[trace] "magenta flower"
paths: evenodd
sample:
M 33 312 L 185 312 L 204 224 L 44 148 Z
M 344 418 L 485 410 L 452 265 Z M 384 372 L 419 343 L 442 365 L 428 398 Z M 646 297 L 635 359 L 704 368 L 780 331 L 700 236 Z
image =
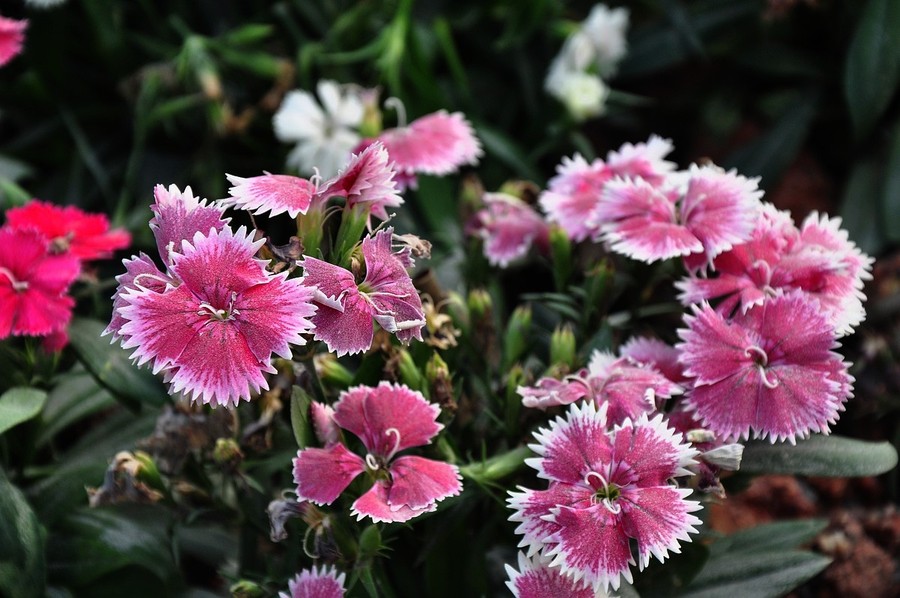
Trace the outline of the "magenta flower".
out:
M 797 290 L 788 294 L 778 295 L 728 320 L 707 305 L 695 307 L 693 316 L 685 316 L 689 328 L 678 331 L 683 342 L 678 345 L 687 376 L 695 378 L 685 404 L 701 419 L 704 426 L 724 438 L 746 438 L 750 436 L 795 442 L 796 437 L 806 437 L 812 432 L 828 433 L 828 424 L 835 422 L 851 392 L 853 379 L 840 355 L 831 350 L 837 346 L 834 329 L 817 302 Z
M 646 413 L 633 422 L 628 420 L 611 430 L 607 429 L 606 407 L 597 408 L 592 402 L 570 406 L 566 419 L 559 418 L 535 434 L 538 444 L 529 445 L 540 457 L 525 461 L 538 470 L 538 476 L 551 481 L 547 490 L 521 489 L 510 493 L 509 505 L 515 512 L 509 519 L 520 523 L 515 532 L 524 534 L 519 546 L 528 546 L 530 555 L 542 550 L 544 555 L 552 558 L 549 567 L 559 567 L 562 573 L 595 589 L 618 588 L 622 579 L 632 582 L 630 566 L 636 562 L 630 543 L 637 546 L 637 564 L 642 571 L 653 555 L 662 562 L 670 552 L 680 553 L 679 542 L 688 542 L 700 520 L 691 513 L 701 508 L 698 502 L 685 500 L 692 490 L 673 486 L 669 479 L 690 474 L 686 467 L 694 464 L 695 451 L 685 444 L 680 434 L 666 426 L 661 413 L 649 420 Z
M 66 292 L 80 272 L 80 261 L 72 254 L 50 254 L 50 242 L 38 231 L 33 229 L 2 227 L 0 231 L 0 340 L 9 336 L 45 336 L 62 331 L 71 318 L 74 301 Z
M 28 21 L 11 19 L 0 16 L 0 67 L 4 66 L 22 51 L 25 36 L 24 33 L 28 25 Z
M 287 213 L 293 218 L 306 213 L 314 205 L 321 204 L 332 196 L 345 197 L 349 206 L 361 203 L 369 204 L 371 213 L 384 221 L 388 218 L 386 208 L 399 206 L 404 202 L 397 192 L 394 169 L 388 162 L 388 154 L 381 143 L 375 142 L 351 157 L 344 170 L 334 177 L 319 184 L 319 178 L 306 179 L 294 176 L 266 174 L 249 178 L 226 175 L 232 186 L 228 193 L 232 196 L 223 203 L 258 214 L 269 212 L 272 216 Z
M 374 482 L 371 488 L 353 503 L 352 514 L 361 519 L 368 516 L 375 522 L 404 522 L 423 513 L 434 511 L 438 502 L 462 492 L 459 470 L 453 465 L 411 455 L 395 457 L 396 453 L 409 448 L 428 444 L 443 427 L 436 419 L 440 411 L 437 405 L 430 403 L 419 393 L 404 386 L 383 382 L 376 387 L 357 386 L 342 393 L 334 408 L 333 422 L 360 438 L 367 452 L 364 459 L 349 451 L 344 444 L 338 443 L 325 448 L 307 448 L 299 451 L 293 462 L 293 474 L 299 500 L 306 500 L 320 505 L 332 503 L 360 473 L 367 472 Z
M 519 551 L 518 556 L 518 571 L 508 564 L 505 567 L 510 580 L 505 583 L 516 598 L 606 598 L 607 594 L 603 592 L 596 593 L 590 585 L 575 581 L 572 577 L 563 574 L 561 568 L 548 566 L 551 559 L 537 555 L 531 558 Z
M 468 234 L 478 235 L 483 241 L 484 253 L 490 263 L 504 268 L 512 261 L 525 255 L 533 243 L 546 248 L 548 243 L 548 226 L 541 216 L 530 206 L 517 197 L 503 193 L 485 193 L 483 199 L 485 206 L 475 214 L 467 229 Z
M 551 179 L 547 190 L 541 194 L 539 201 L 550 222 L 558 223 L 573 241 L 579 241 L 600 236 L 601 230 L 593 214 L 607 183 L 616 177 L 631 179 L 639 178 L 654 186 L 661 185 L 667 175 L 675 166 L 662 158 L 672 150 L 671 141 L 653 136 L 645 143 L 623 145 L 618 152 L 610 152 L 605 162 L 599 159 L 589 163 L 577 153 L 573 158 L 564 158 L 557 168 L 557 175 Z
M 383 143 L 397 171 L 402 175 L 414 175 L 418 173 L 441 176 L 455 172 L 463 165 L 477 163 L 483 152 L 479 141 L 470 124 L 460 112 L 450 114 L 442 110 L 419 118 L 408 125 L 386 130 L 380 133 L 377 139 Z
M 591 225 L 600 229 L 613 250 L 638 260 L 650 262 L 702 252 L 708 260 L 750 238 L 758 214 L 760 193 L 757 188 L 757 180 L 744 178 L 733 172 L 725 172 L 715 167 L 692 167 L 683 193 L 673 188 L 658 187 L 643 179 L 617 179 L 607 184 L 591 216 Z
M 289 594 L 279 592 L 279 598 L 342 598 L 344 594 L 344 586 L 346 576 L 343 572 L 339 573 L 333 566 L 325 566 L 318 568 L 304 569 L 288 582 Z
M 306 341 L 301 335 L 311 330 L 310 318 L 316 309 L 312 304 L 313 289 L 304 285 L 302 279 L 286 279 L 287 273 L 272 275 L 265 270 L 265 262 L 253 258 L 264 240 L 254 241 L 242 226 L 235 234 L 227 227 L 221 230 L 212 229 L 205 235 L 197 231 L 191 242 L 183 241 L 179 251 L 170 250 L 172 278 L 180 282 L 160 288 L 160 279 L 150 276 L 146 287 L 142 284 L 140 271 L 149 266 L 145 263 L 132 269 L 136 274 L 119 298 L 125 303 L 116 312 L 126 321 L 119 330 L 125 348 L 135 348 L 132 357 L 140 364 L 151 362 L 155 373 L 164 370 L 173 392 L 184 392 L 195 400 L 223 405 L 235 404 L 241 399 L 249 400 L 251 392 L 269 388 L 263 372 L 275 373 L 270 361 L 273 353 L 289 359 L 291 355 L 290 344 L 303 345 Z
M 339 355 L 359 353 L 371 347 L 374 333 L 373 319 L 385 330 L 395 334 L 402 342 L 407 343 L 414 338 L 422 340 L 421 331 L 426 322 L 421 301 L 402 260 L 392 249 L 393 228 L 388 227 L 363 240 L 362 249 L 366 270 L 365 279 L 357 285 L 353 273 L 343 268 L 305 255 L 302 262 L 307 284 L 317 288 L 315 299 L 321 306 L 313 318 L 315 339 L 324 341 L 330 351 Z
M 620 347 L 619 352 L 620 356 L 630 359 L 640 364 L 652 366 L 671 381 L 680 384 L 686 381 L 682 366 L 678 361 L 679 351 L 673 347 L 658 339 L 646 337 L 633 337 Z

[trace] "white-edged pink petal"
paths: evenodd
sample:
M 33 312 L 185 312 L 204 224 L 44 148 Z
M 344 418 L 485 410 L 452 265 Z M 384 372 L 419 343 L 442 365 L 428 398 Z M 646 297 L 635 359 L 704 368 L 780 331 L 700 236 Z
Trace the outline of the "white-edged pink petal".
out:
M 546 245 L 548 238 L 548 225 L 533 208 L 517 197 L 503 193 L 485 193 L 483 197 L 484 207 L 474 217 L 469 227 L 470 234 L 477 234 L 483 241 L 484 253 L 490 263 L 504 268 L 512 261 L 525 255 L 530 247 L 536 242 Z
M 142 252 L 137 256 L 122 260 L 127 272 L 116 277 L 118 284 L 117 288 L 112 298 L 113 304 L 111 321 L 102 334 L 104 335 L 112 334 L 112 342 L 121 338 L 120 333 L 121 327 L 128 321 L 117 311 L 128 303 L 123 296 L 128 289 L 144 288 L 157 293 L 163 292 L 169 284 L 175 284 L 169 276 L 161 272 L 150 257 Z
M 416 456 L 407 455 L 394 459 L 389 466 L 391 482 L 386 502 L 393 508 L 406 507 L 415 510 L 421 510 L 446 498 L 459 495 L 462 490 L 461 476 L 457 467 L 446 463 Z
M 616 358 L 607 352 L 595 351 L 589 364 L 586 380 L 590 387 L 590 398 L 599 404 L 608 405 L 607 417 L 610 424 L 617 424 L 628 418 L 635 419 L 642 414 L 654 410 L 658 399 L 667 399 L 683 393 L 682 388 L 658 371 L 651 365 L 638 363 L 626 358 Z
M 550 179 L 547 190 L 540 195 L 539 202 L 549 221 L 558 224 L 573 241 L 581 241 L 598 235 L 599 227 L 590 220 L 605 185 L 614 176 L 599 159 L 589 164 L 580 154 L 575 154 L 572 158 L 564 157 L 557 169 L 557 175 Z
M 642 178 L 652 185 L 659 185 L 663 183 L 667 175 L 675 169 L 675 164 L 663 158 L 673 150 L 673 145 L 671 140 L 652 135 L 647 142 L 634 144 L 626 143 L 617 150 L 609 152 L 606 159 L 606 165 L 612 175 L 624 178 Z
M 398 187 L 395 178 L 395 170 L 389 162 L 388 152 L 380 141 L 375 141 L 357 154 L 352 155 L 349 163 L 337 176 L 324 184 L 320 194 L 324 197 L 336 195 L 346 198 L 348 207 L 358 204 L 369 204 L 371 214 L 382 220 L 388 220 L 387 208 L 397 207 L 403 204 L 403 199 L 398 193 Z
M 651 555 L 661 562 L 669 556 L 669 552 L 680 553 L 680 542 L 691 542 L 690 533 L 697 533 L 701 520 L 690 513 L 701 509 L 701 503 L 684 499 L 691 494 L 691 490 L 661 485 L 654 487 L 630 487 L 623 490 L 618 504 L 622 506 L 624 530 L 627 535 L 636 540 L 638 549 L 638 565 L 642 571 L 649 562 Z
M 588 473 L 604 470 L 611 459 L 612 449 L 607 427 L 606 405 L 599 408 L 592 402 L 584 402 L 579 405 L 572 405 L 565 418 L 559 417 L 552 421 L 549 428 L 541 428 L 534 435 L 538 443 L 528 446 L 540 457 L 525 460 L 529 465 L 537 469 L 539 477 L 549 480 L 574 484 L 582 483 Z
M 589 387 L 586 381 L 578 379 L 583 374 L 579 374 L 562 380 L 547 377 L 539 379 L 533 387 L 520 386 L 515 390 L 522 398 L 523 406 L 545 410 L 550 407 L 570 404 L 586 396 L 589 392 Z
M 167 189 L 160 184 L 154 187 L 155 204 L 150 207 L 154 214 L 149 224 L 155 237 L 160 256 L 167 267 L 171 262 L 170 252 L 181 252 L 182 242 L 193 240 L 196 233 L 207 235 L 213 230 L 222 231 L 231 219 L 224 218 L 223 210 L 219 207 L 210 205 L 195 196 L 189 186 L 181 192 L 176 185 L 170 185 Z
M 332 566 L 324 566 L 303 570 L 288 582 L 289 594 L 279 593 L 279 598 L 340 598 L 344 596 L 345 573 L 339 572 Z
M 396 169 L 401 172 L 430 174 L 439 176 L 453 173 L 462 165 L 477 163 L 483 152 L 479 141 L 470 124 L 460 112 L 450 114 L 442 110 L 414 120 L 409 126 L 385 130 L 377 138 L 383 143 Z
M 232 186 L 229 190 L 230 198 L 223 200 L 223 204 L 232 206 L 258 214 L 269 212 L 271 216 L 287 213 L 290 217 L 295 218 L 300 214 L 306 214 L 317 193 L 316 185 L 309 180 L 299 177 L 266 173 L 264 175 L 246 178 L 228 174 L 226 176 Z
M 334 410 L 332 406 L 321 403 L 317 401 L 312 401 L 310 405 L 310 418 L 312 421 L 314 431 L 319 442 L 326 447 L 330 447 L 340 441 L 340 431 L 336 423 L 333 418 Z
M 598 594 L 588 585 L 574 581 L 571 577 L 564 575 L 559 567 L 549 567 L 551 559 L 539 555 L 529 558 L 524 553 L 518 552 L 518 571 L 508 564 L 504 566 L 510 580 L 505 583 L 516 598 L 607 598 L 606 593 Z
M 360 520 L 366 517 L 371 518 L 373 522 L 378 523 L 406 522 L 413 518 L 422 514 L 435 511 L 437 507 L 436 503 L 432 503 L 420 509 L 414 509 L 407 506 L 393 506 L 387 502 L 389 491 L 389 482 L 382 480 L 377 480 L 371 489 L 358 498 L 352 505 L 351 514 Z
M 293 478 L 297 488 L 298 499 L 312 502 L 319 505 L 330 504 L 346 489 L 356 476 L 365 471 L 366 467 L 363 458 L 351 453 L 343 444 L 337 443 L 326 448 L 308 448 L 298 451 L 297 457 L 293 458 Z
M 404 263 L 392 249 L 393 228 L 388 227 L 362 240 L 362 251 L 366 267 L 366 276 L 360 288 L 373 308 L 373 316 L 384 329 L 396 335 L 401 341 L 408 343 L 413 339 L 422 340 L 421 332 L 425 324 L 424 310 L 418 292 L 414 286 Z
M 532 555 L 548 547 L 547 539 L 560 528 L 552 521 L 551 510 L 561 505 L 579 506 L 584 508 L 591 505 L 594 494 L 591 488 L 582 484 L 551 483 L 546 490 L 535 490 L 519 487 L 520 492 L 510 491 L 507 505 L 515 512 L 509 517 L 509 521 L 520 523 L 514 532 L 523 536 L 518 545 L 521 548 L 527 548 L 527 555 Z

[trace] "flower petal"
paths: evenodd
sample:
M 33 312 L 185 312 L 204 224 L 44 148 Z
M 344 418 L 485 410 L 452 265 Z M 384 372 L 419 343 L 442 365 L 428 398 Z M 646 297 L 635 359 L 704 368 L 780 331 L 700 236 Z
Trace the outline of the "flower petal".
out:
M 580 405 L 574 403 L 570 408 L 565 419 L 559 417 L 551 423 L 549 428 L 543 428 L 534 434 L 539 444 L 529 445 L 541 458 L 525 461 L 538 470 L 538 476 L 545 479 L 573 484 L 581 484 L 589 472 L 606 472 L 611 455 L 611 444 L 607 432 L 606 406 L 599 409 L 591 402 L 585 402 Z
M 442 110 L 415 120 L 407 127 L 384 130 L 378 138 L 386 147 L 391 160 L 399 171 L 439 175 L 451 174 L 464 164 L 476 164 L 482 153 L 480 143 L 470 124 L 460 112 L 450 114 Z
M 392 481 L 388 494 L 387 501 L 393 509 L 403 506 L 418 510 L 440 501 L 448 497 L 458 495 L 462 490 L 461 478 L 457 466 L 416 456 L 402 456 L 393 460 L 389 468 Z
M 207 235 L 213 230 L 220 231 L 225 228 L 230 219 L 225 219 L 221 208 L 207 205 L 206 201 L 194 196 L 190 187 L 186 187 L 182 193 L 174 184 L 167 189 L 162 185 L 157 185 L 154 189 L 155 204 L 151 206 L 154 216 L 150 221 L 150 227 L 153 231 L 161 258 L 167 266 L 171 263 L 170 251 L 181 252 L 183 240 L 191 241 L 197 232 Z
M 346 575 L 337 571 L 333 566 L 323 566 L 319 568 L 305 569 L 288 582 L 290 597 L 283 593 L 279 593 L 279 598 L 342 598 L 344 594 L 344 587 Z
M 228 191 L 232 197 L 222 202 L 257 214 L 269 212 L 271 216 L 287 213 L 291 218 L 295 218 L 300 214 L 306 214 L 317 192 L 316 185 L 306 179 L 287 175 L 267 174 L 260 176 L 245 178 L 227 174 L 228 181 L 233 185 Z
M 624 489 L 618 503 L 622 508 L 624 532 L 637 541 L 638 553 L 638 563 L 641 570 L 648 564 L 652 554 L 661 562 L 668 557 L 669 551 L 680 553 L 679 541 L 690 542 L 689 533 L 698 533 L 695 527 L 701 524 L 700 519 L 690 513 L 701 508 L 700 502 L 684 500 L 691 493 L 691 489 L 681 489 L 666 485 L 655 487 L 632 487 Z
M 518 572 L 507 564 L 505 567 L 510 580 L 506 584 L 516 598 L 606 598 L 597 595 L 590 586 L 575 581 L 572 577 L 564 575 L 559 567 L 549 567 L 550 558 L 539 556 L 529 558 L 520 551 L 518 561 Z
M 346 489 L 356 476 L 365 471 L 365 463 L 360 457 L 352 453 L 342 444 L 338 443 L 326 448 L 308 448 L 298 451 L 297 457 L 293 459 L 293 478 L 297 488 L 298 500 L 306 500 L 320 505 L 332 503 Z
M 376 523 L 405 522 L 419 515 L 436 510 L 436 502 L 420 509 L 415 509 L 405 506 L 394 507 L 387 503 L 387 498 L 389 491 L 388 482 L 380 480 L 375 482 L 371 489 L 357 499 L 352 505 L 351 514 L 360 520 L 368 516 Z
M 234 316 L 236 325 L 246 340 L 249 348 L 260 361 L 268 360 L 273 353 L 285 358 L 291 358 L 290 344 L 301 346 L 307 344 L 302 335 L 312 331 L 313 325 L 310 319 L 316 312 L 316 306 L 312 304 L 314 290 L 304 285 L 303 278 L 286 279 L 287 273 L 269 277 L 267 281 L 242 291 L 234 303 Z

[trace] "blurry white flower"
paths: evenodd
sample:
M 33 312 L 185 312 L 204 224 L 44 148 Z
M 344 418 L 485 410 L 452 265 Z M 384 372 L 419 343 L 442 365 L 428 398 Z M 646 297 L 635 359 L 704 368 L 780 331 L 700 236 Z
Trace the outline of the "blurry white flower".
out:
M 41 9 L 46 8 L 57 6 L 65 2 L 67 0 L 25 0 L 25 3 L 27 6 Z
M 569 72 L 560 77 L 559 86 L 552 92 L 566 107 L 575 120 L 584 120 L 602 114 L 605 109 L 606 100 L 609 94 L 609 90 L 605 83 L 598 76 L 583 72 Z
M 288 165 L 297 169 L 303 175 L 311 175 L 318 169 L 319 174 L 326 179 L 335 175 L 346 163 L 361 139 L 357 130 L 363 120 L 364 106 L 357 88 L 322 79 L 316 87 L 321 106 L 310 92 L 297 89 L 287 94 L 281 106 L 273 118 L 274 131 L 279 140 L 298 143 L 287 157 Z
M 629 16 L 628 10 L 624 8 L 611 9 L 603 4 L 596 4 L 586 20 L 582 23 L 581 28 L 575 35 L 583 35 L 588 39 L 594 50 L 594 58 L 598 71 L 602 76 L 609 77 L 615 72 L 619 62 L 624 56 L 626 52 L 626 31 L 628 26 Z

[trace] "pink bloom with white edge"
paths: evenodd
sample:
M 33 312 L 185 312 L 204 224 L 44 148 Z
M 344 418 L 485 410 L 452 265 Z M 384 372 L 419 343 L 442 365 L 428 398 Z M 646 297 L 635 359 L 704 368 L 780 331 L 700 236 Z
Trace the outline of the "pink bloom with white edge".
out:
M 346 577 L 345 573 L 339 572 L 332 566 L 324 566 L 320 568 L 316 567 L 303 570 L 288 582 L 289 594 L 280 591 L 279 598 L 342 598 L 345 592 L 344 587 Z
M 315 340 L 324 341 L 330 351 L 339 355 L 359 353 L 370 348 L 374 333 L 374 320 L 385 330 L 394 334 L 405 344 L 414 339 L 422 340 L 421 332 L 426 322 L 421 300 L 406 269 L 404 261 L 392 249 L 393 228 L 388 227 L 362 240 L 362 251 L 366 268 L 365 278 L 358 285 L 351 271 L 306 255 L 300 263 L 304 269 L 306 284 L 316 288 L 315 300 L 320 306 L 313 319 Z
M 530 558 L 520 551 L 518 557 L 518 571 L 508 564 L 504 566 L 510 580 L 505 583 L 516 598 L 606 598 L 607 594 L 603 592 L 596 593 L 590 585 L 575 581 L 572 577 L 563 574 L 561 568 L 549 566 L 551 559 L 538 555 Z
M 539 551 L 551 559 L 549 566 L 561 568 L 562 573 L 597 590 L 619 587 L 622 578 L 632 581 L 630 566 L 636 563 L 642 571 L 653 555 L 662 562 L 670 552 L 680 553 L 680 542 L 688 542 L 700 520 L 691 513 L 701 508 L 698 502 L 685 499 L 692 491 L 673 486 L 669 479 L 690 474 L 686 467 L 695 463 L 696 451 L 684 442 L 681 434 L 668 427 L 660 413 L 651 419 L 645 413 L 635 421 L 627 420 L 612 429 L 608 429 L 605 406 L 599 409 L 591 402 L 571 406 L 565 419 L 559 416 L 550 426 L 534 434 L 539 443 L 529 446 L 540 456 L 525 461 L 539 472 L 537 476 L 551 481 L 548 489 L 511 492 L 508 504 L 515 512 L 509 519 L 520 523 L 515 532 L 524 534 L 519 546 L 527 546 L 531 555 Z M 632 552 L 631 542 L 637 545 L 637 555 Z
M 532 245 L 546 247 L 548 243 L 548 226 L 541 216 L 529 205 L 517 197 L 503 193 L 485 193 L 483 197 L 484 207 L 476 213 L 467 228 L 467 233 L 479 236 L 483 241 L 484 253 L 490 263 L 505 268 L 512 261 L 524 256 Z
M 293 473 L 299 499 L 322 505 L 332 503 L 360 473 L 366 472 L 374 482 L 371 488 L 353 503 L 352 512 L 358 519 L 369 517 L 376 522 L 404 522 L 423 513 L 434 511 L 438 502 L 460 493 L 462 489 L 458 468 L 450 464 L 410 455 L 394 457 L 399 452 L 412 447 L 427 445 L 444 426 L 435 422 L 440 412 L 438 406 L 427 401 L 420 393 L 405 386 L 383 382 L 376 387 L 357 386 L 342 393 L 334 408 L 333 420 L 339 426 L 357 436 L 366 448 L 365 459 L 351 452 L 344 444 L 338 443 L 325 448 L 307 448 L 299 451 L 293 462 Z
M 628 179 L 641 179 L 653 186 L 661 185 L 667 174 L 674 169 L 674 164 L 663 159 L 672 149 L 671 141 L 652 135 L 647 142 L 635 144 L 626 143 L 617 151 L 609 152 L 606 161 L 598 159 L 589 163 L 577 153 L 573 158 L 564 157 L 557 169 L 557 175 L 549 181 L 548 189 L 542 193 L 539 201 L 549 220 L 559 224 L 574 242 L 600 236 L 600 226 L 595 220 L 594 212 L 607 183 L 617 177 Z
M 224 212 L 220 207 L 211 205 L 195 196 L 189 186 L 182 191 L 172 184 L 167 188 L 163 185 L 159 184 L 154 187 L 154 204 L 150 206 L 154 216 L 150 219 L 149 225 L 154 234 L 160 256 L 167 267 L 172 262 L 170 252 L 181 252 L 183 240 L 191 241 L 197 232 L 207 236 L 211 230 L 220 231 L 226 228 L 230 220 L 224 217 Z
M 619 352 L 620 356 L 628 358 L 640 364 L 652 366 L 671 381 L 680 384 L 686 381 L 683 371 L 683 367 L 678 361 L 679 352 L 676 348 L 658 339 L 647 337 L 633 337 L 620 347 Z
M 388 155 L 381 143 L 375 142 L 356 154 L 352 154 L 348 163 L 336 176 L 320 184 L 319 176 L 308 179 L 287 175 L 266 174 L 248 178 L 226 175 L 232 186 L 229 192 L 230 198 L 223 200 L 223 204 L 261 214 L 268 212 L 273 216 L 287 213 L 293 218 L 306 213 L 314 205 L 320 204 L 334 196 L 345 197 L 349 206 L 361 203 L 371 204 L 371 214 L 383 220 L 389 218 L 385 208 L 400 206 L 404 200 L 398 195 L 394 169 L 388 163 Z
M 750 238 L 759 213 L 761 192 L 757 186 L 758 179 L 749 179 L 713 166 L 694 167 L 690 170 L 685 190 L 655 186 L 643 179 L 617 179 L 607 184 L 592 216 L 592 223 L 602 231 L 603 237 L 613 250 L 638 260 L 650 262 L 693 254 L 703 253 L 709 261 L 721 253 Z
M 24 33 L 28 25 L 28 21 L 11 19 L 0 16 L 0 66 L 3 66 L 9 62 L 22 51 L 25 35 Z
M 845 401 L 852 396 L 852 377 L 848 372 L 848 365 L 833 349 L 838 346 L 834 330 L 817 301 L 798 291 L 776 296 L 728 320 L 707 305 L 695 307 L 693 316 L 686 316 L 687 329 L 678 330 L 683 342 L 678 345 L 687 376 L 693 378 L 693 387 L 688 393 L 686 404 L 709 430 L 725 438 L 769 437 L 771 441 L 784 440 L 794 443 L 797 437 L 806 437 L 812 432 L 828 433 L 830 424 L 836 421 Z
M 312 303 L 313 289 L 304 285 L 302 279 L 286 279 L 287 273 L 272 275 L 265 270 L 265 262 L 254 257 L 264 240 L 254 241 L 243 227 L 236 232 L 227 227 L 220 231 L 212 229 L 206 235 L 196 232 L 191 242 L 183 241 L 179 252 L 170 251 L 172 277 L 181 282 L 176 286 L 169 284 L 160 292 L 157 281 L 152 287 L 135 282 L 121 296 L 125 303 L 116 312 L 126 321 L 119 330 L 125 348 L 135 348 L 132 357 L 140 364 L 151 362 L 154 372 L 164 370 L 172 392 L 183 392 L 195 400 L 231 406 L 242 399 L 249 400 L 251 393 L 269 388 L 263 372 L 275 372 L 270 362 L 273 353 L 286 358 L 291 356 L 290 344 L 305 345 L 303 334 L 310 331 L 315 307 Z
M 383 143 L 397 171 L 402 174 L 413 175 L 418 173 L 441 176 L 456 172 L 463 164 L 475 165 L 483 153 L 480 142 L 475 134 L 471 125 L 460 112 L 450 114 L 442 110 L 418 118 L 408 125 L 385 130 L 378 135 L 377 139 Z

